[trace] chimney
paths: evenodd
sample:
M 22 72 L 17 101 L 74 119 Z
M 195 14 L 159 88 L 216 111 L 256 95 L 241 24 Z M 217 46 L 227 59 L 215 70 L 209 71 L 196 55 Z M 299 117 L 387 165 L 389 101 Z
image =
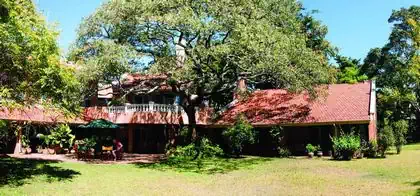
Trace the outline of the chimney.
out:
M 247 88 L 245 74 L 241 73 L 239 77 L 238 78 L 236 88 L 233 95 L 234 100 L 238 100 L 247 93 Z

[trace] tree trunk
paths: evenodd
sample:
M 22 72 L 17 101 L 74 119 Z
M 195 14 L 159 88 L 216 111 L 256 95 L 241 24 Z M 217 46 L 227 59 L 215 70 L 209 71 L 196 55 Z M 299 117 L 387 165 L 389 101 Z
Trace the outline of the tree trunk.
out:
M 197 137 L 196 122 L 196 114 L 195 107 L 193 106 L 187 106 L 187 110 L 186 111 L 188 118 L 188 124 L 189 132 L 191 137 L 191 141 L 196 141 Z

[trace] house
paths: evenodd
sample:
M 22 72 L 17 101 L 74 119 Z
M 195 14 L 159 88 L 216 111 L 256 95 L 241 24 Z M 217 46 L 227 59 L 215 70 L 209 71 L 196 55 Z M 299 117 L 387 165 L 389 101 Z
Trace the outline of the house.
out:
M 334 84 L 317 87 L 318 94 L 317 98 L 311 98 L 308 92 L 292 93 L 282 89 L 256 90 L 247 97 L 236 99 L 224 110 L 215 115 L 211 108 L 205 107 L 198 110 L 196 117 L 198 131 L 222 143 L 221 132 L 227 127 L 231 126 L 239 114 L 245 115 L 248 120 L 258 131 L 260 138 L 260 142 L 248 148 L 248 152 L 258 154 L 268 154 L 274 149 L 269 141 L 269 129 L 275 126 L 282 126 L 285 132 L 286 145 L 296 154 L 303 153 L 306 143 L 320 144 L 323 150 L 327 152 L 331 149 L 331 137 L 342 131 L 347 132 L 354 130 L 365 140 L 376 140 L 376 103 L 375 84 L 372 80 L 355 84 Z M 167 144 L 176 142 L 177 130 L 188 124 L 188 117 L 177 104 L 179 100 L 166 83 L 166 75 L 157 75 L 128 74 L 120 84 L 104 85 L 99 87 L 98 94 L 85 100 L 83 113 L 77 118 L 69 119 L 57 112 L 48 112 L 44 109 L 36 107 L 35 108 L 10 111 L 6 109 L 0 110 L 0 119 L 4 119 L 16 121 L 29 121 L 41 123 L 47 123 L 66 122 L 72 125 L 77 137 L 82 137 L 92 134 L 109 134 L 121 140 L 125 144 L 127 152 L 144 153 L 163 153 Z M 117 124 L 118 128 L 110 130 L 92 130 L 79 126 L 96 120 L 104 120 Z M 118 104 L 117 99 L 125 99 L 126 104 Z M 244 81 L 239 81 L 239 87 L 246 86 Z M 114 88 L 118 85 L 122 88 Z

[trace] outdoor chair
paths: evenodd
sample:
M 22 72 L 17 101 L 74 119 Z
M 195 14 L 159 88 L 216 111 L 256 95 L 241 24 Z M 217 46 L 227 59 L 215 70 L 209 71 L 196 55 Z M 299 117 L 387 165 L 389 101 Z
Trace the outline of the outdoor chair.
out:
M 113 160 L 113 156 L 112 153 L 113 147 L 111 146 L 102 146 L 101 156 L 101 160 Z

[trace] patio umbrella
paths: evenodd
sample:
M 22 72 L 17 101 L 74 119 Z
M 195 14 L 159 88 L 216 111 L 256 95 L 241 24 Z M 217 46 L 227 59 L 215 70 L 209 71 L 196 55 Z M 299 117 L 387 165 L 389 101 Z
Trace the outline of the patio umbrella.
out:
M 85 125 L 81 125 L 78 127 L 83 128 L 101 128 L 112 129 L 119 128 L 119 126 L 118 125 L 106 120 L 102 119 L 97 119 L 99 120 L 94 120 Z

